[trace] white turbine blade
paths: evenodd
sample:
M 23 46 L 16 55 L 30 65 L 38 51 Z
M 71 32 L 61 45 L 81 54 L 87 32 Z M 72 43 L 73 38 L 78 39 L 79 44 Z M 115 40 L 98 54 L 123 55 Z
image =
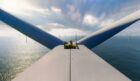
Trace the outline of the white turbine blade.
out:
M 51 49 L 56 46 L 64 43 L 63 42 L 63 41 L 59 39 L 54 36 L 49 34 L 50 33 L 45 32 L 42 30 L 28 23 L 26 23 L 26 22 L 19 19 L 8 13 L 1 9 L 0 10 L 0 20 L 9 25 L 15 29 L 30 37 L 31 38 L 45 46 Z
M 86 46 L 91 49 L 92 48 L 98 45 L 108 39 L 116 34 L 129 26 L 139 20 L 140 20 L 140 11 L 138 11 L 128 16 L 121 19 L 108 27 L 103 28 L 99 30 L 96 32 L 95 32 L 92 34 L 78 41 L 78 43 L 84 44 Z

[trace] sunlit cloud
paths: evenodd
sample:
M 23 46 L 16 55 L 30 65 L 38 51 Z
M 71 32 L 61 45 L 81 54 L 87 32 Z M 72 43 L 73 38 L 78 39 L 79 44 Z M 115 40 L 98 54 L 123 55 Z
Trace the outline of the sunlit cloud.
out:
M 65 28 L 64 25 L 57 23 L 48 23 L 44 25 L 36 25 L 37 27 L 43 30 L 48 31 L 52 29 L 54 29 Z
M 44 26 L 40 25 L 37 26 L 42 29 L 43 29 L 47 32 L 48 32 L 53 35 L 59 37 L 60 35 L 63 36 L 72 36 L 76 34 L 79 36 L 84 36 L 88 34 L 90 32 L 86 32 L 82 30 L 72 27 L 68 27 L 64 25 L 57 23 L 48 23 L 48 24 Z
M 90 14 L 86 14 L 83 19 L 83 23 L 89 25 L 95 25 L 99 23 L 99 20 L 97 18 Z
M 75 36 L 73 35 L 84 36 L 88 34 L 83 31 L 78 29 L 72 28 L 54 28 L 49 31 L 48 32 L 53 35 L 55 36 L 59 36 L 57 37 L 62 36 Z
M 26 10 L 33 10 L 34 9 L 32 5 L 30 4 L 25 0 L 19 0 L 21 1 L 17 0 L 3 0 L 1 3 L 0 7 L 6 11 L 10 12 L 14 14 L 19 14 L 26 15 L 28 14 L 22 11 Z
M 113 0 L 115 1 L 109 0 L 108 1 L 102 0 L 75 0 L 59 0 L 61 1 L 55 0 L 52 1 L 48 0 L 0 0 L 0 8 L 4 9 L 4 10 L 9 12 L 22 19 L 44 30 L 44 29 L 50 31 L 53 29 L 55 29 L 62 28 L 60 29 L 72 28 L 77 29 L 81 31 L 85 31 L 92 32 L 103 27 L 107 27 L 110 25 L 123 17 L 128 15 L 139 9 L 140 9 L 139 2 L 140 4 L 140 1 L 138 0 L 124 0 L 126 1 L 118 0 Z
M 7 30 L 5 31 L 6 30 L 0 30 L 0 37 L 4 37 L 17 36 L 19 34 L 14 32 L 16 31 Z
M 7 25 L 6 25 L 2 23 L 0 25 L 0 37 L 14 37 L 18 36 L 19 32 L 18 32 L 12 28 Z
M 51 9 L 52 12 L 57 13 L 61 13 L 62 10 L 59 8 L 52 6 Z
M 114 19 L 107 19 L 109 20 L 105 20 L 100 23 L 100 26 L 103 27 L 107 27 L 113 24 L 115 21 Z
M 35 16 L 36 13 L 40 13 L 40 15 L 50 15 L 50 10 L 47 8 L 41 8 L 37 6 L 32 4 L 29 2 L 27 1 L 29 0 L 2 0 L 0 5 L 0 9 L 1 8 L 4 10 L 13 14 L 27 17 L 31 17 Z

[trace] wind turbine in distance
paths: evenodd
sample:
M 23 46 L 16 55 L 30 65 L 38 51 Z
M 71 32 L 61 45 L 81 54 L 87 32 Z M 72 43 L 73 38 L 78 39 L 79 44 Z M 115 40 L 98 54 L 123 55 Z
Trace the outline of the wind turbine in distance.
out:
M 90 49 L 95 47 L 100 44 L 106 40 L 110 38 L 124 29 L 128 27 L 137 21 L 140 20 L 140 11 L 135 12 L 123 18 L 109 26 L 103 28 L 84 38 L 77 41 L 79 49 L 70 49 L 72 48 L 65 49 L 64 46 L 64 41 L 63 41 L 56 37 L 51 35 L 48 33 L 26 22 L 19 19 L 7 12 L 1 9 L 0 10 L 0 20 L 7 24 L 38 42 L 47 47 L 53 50 L 51 50 L 51 51 L 38 61 L 32 65 L 14 79 L 11 81 L 131 81 L 130 79 L 116 69 L 94 53 Z

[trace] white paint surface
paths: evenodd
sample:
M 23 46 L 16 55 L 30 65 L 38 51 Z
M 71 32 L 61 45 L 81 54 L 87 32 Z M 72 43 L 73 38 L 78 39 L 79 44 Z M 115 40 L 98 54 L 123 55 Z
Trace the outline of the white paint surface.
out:
M 99 57 L 94 53 L 84 46 L 83 45 L 79 45 L 80 49 L 72 49 L 71 52 L 71 81 L 132 81 L 129 79 L 106 62 L 102 59 Z M 70 50 L 68 49 L 64 49 L 62 45 L 60 46 L 58 46 L 51 51 L 38 61 L 34 64 L 32 65 L 23 72 L 20 74 L 13 80 L 11 81 L 70 81 L 70 76 L 69 78 L 70 70 L 70 66 L 69 68 L 70 62 Z

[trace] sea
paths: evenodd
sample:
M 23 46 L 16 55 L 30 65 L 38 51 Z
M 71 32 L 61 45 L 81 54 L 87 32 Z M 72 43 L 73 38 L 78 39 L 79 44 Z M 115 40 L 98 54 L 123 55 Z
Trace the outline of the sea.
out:
M 18 75 L 18 74 L 22 72 L 31 65 L 35 62 L 37 61 L 45 55 L 51 50 L 47 48 L 33 40 L 27 37 L 23 36 L 12 37 L 6 36 L 2 36 L 4 37 L 0 37 L 0 81 L 10 81 Z M 105 60 L 117 69 L 128 77 L 133 81 L 140 81 L 140 37 L 136 37 L 120 36 L 116 36 L 112 38 L 92 49 L 93 53 L 94 52 L 99 56 Z M 69 40 L 68 38 L 64 37 L 61 39 L 65 40 Z M 72 39 L 74 40 L 74 37 L 70 37 Z M 79 39 L 81 38 L 80 36 Z

